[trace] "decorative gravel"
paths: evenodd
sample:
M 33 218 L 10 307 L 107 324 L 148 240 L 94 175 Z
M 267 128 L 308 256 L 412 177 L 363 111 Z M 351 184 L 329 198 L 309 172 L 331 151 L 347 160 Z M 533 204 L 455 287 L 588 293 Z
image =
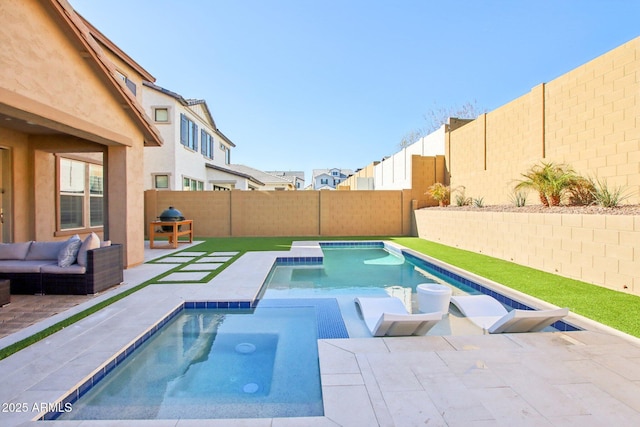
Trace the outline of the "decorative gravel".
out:
M 489 212 L 508 212 L 531 213 L 568 214 L 583 214 L 606 215 L 640 215 L 640 205 L 623 205 L 618 207 L 608 208 L 597 206 L 567 206 L 545 207 L 541 205 L 534 205 L 521 207 L 517 207 L 512 205 L 488 205 L 482 208 L 471 206 L 460 206 L 432 207 L 422 208 L 425 209 L 451 211 L 466 211 Z

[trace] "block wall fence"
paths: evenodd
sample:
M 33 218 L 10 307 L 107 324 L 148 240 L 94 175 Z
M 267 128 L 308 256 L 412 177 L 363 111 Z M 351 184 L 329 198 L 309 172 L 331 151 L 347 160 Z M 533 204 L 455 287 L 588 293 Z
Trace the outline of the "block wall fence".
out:
M 483 197 L 487 204 L 510 204 L 509 196 L 521 174 L 540 161 L 569 164 L 581 175 L 605 179 L 610 187 L 623 186 L 631 196 L 629 203 L 640 203 L 640 36 L 548 83 L 536 86 L 527 94 L 448 133 L 445 142 L 445 152 L 451 188 L 464 186 L 469 197 Z M 538 196 L 531 193 L 528 199 L 529 204 L 539 204 Z
M 201 237 L 301 236 L 401 236 L 415 233 L 411 211 L 417 204 L 411 200 L 411 190 L 393 191 L 214 191 L 203 192 L 147 190 L 145 194 L 145 221 L 147 225 L 170 206 L 179 209 L 186 218 L 194 220 L 194 235 Z
M 523 265 L 616 290 L 640 295 L 640 216 L 624 215 L 596 215 L 457 211 L 442 209 L 424 209 L 415 211 L 416 227 L 420 238 L 514 262 Z

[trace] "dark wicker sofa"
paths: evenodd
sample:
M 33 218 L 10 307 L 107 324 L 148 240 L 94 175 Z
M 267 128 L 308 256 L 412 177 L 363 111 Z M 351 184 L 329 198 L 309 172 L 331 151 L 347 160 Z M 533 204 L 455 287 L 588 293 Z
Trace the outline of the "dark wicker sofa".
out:
M 55 260 L 39 259 L 35 260 L 25 259 L 0 260 L 0 279 L 10 279 L 11 294 L 94 294 L 115 285 L 120 284 L 123 280 L 123 250 L 122 245 L 115 244 L 86 251 L 86 266 L 80 267 L 77 263 L 67 267 L 59 267 Z

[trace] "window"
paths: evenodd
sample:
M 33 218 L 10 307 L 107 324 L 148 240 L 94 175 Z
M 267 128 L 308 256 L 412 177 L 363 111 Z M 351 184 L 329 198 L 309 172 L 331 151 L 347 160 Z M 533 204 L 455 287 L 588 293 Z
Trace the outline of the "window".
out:
M 204 182 L 193 179 L 187 177 L 183 177 L 183 191 L 204 191 Z
M 102 165 L 64 158 L 60 158 L 59 165 L 59 208 L 60 230 L 96 227 L 101 227 L 104 223 L 104 205 L 103 200 L 104 190 Z
M 205 158 L 213 159 L 213 154 L 214 140 L 212 136 L 204 130 L 201 130 L 201 152 Z
M 339 175 L 338 171 L 332 171 L 332 176 L 337 176 Z
M 320 183 L 321 185 L 325 185 L 326 183 L 328 186 L 328 179 L 326 178 L 321 178 Z
M 220 149 L 223 151 L 225 158 L 225 164 L 230 164 L 230 150 L 228 147 L 221 143 L 220 145 Z
M 168 189 L 169 187 L 169 176 L 167 175 L 155 175 L 154 178 L 154 188 L 159 189 Z
M 181 113 L 180 138 L 181 144 L 195 151 L 199 150 L 198 149 L 198 126 L 185 115 Z
M 159 108 L 154 108 L 154 121 L 160 123 L 168 123 L 169 121 L 169 112 L 168 108 L 164 107 L 157 107 Z

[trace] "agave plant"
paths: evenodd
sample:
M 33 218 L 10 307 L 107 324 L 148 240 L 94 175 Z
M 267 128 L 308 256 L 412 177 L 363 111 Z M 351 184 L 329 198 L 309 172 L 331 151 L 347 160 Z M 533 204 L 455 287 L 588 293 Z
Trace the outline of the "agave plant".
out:
M 574 171 L 568 166 L 563 164 L 545 163 L 543 162 L 539 165 L 535 165 L 522 175 L 524 179 L 519 181 L 515 188 L 516 190 L 525 189 L 532 189 L 538 192 L 541 203 L 545 206 L 555 206 L 559 205 L 565 191 L 570 188 L 578 177 Z

